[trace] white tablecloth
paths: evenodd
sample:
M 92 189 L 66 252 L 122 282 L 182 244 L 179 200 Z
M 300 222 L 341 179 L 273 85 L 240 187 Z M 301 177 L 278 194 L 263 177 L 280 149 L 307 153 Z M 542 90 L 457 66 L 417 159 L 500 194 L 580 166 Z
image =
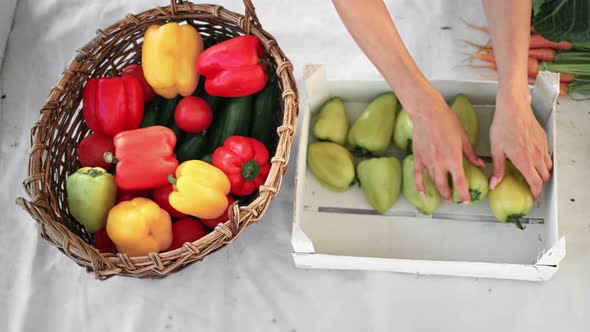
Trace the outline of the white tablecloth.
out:
M 225 249 L 186 269 L 162 280 L 141 280 L 116 277 L 101 283 L 40 238 L 35 222 L 13 202 L 25 193 L 20 185 L 25 175 L 30 128 L 36 120 L 49 92 L 77 48 L 93 37 L 97 28 L 106 27 L 129 12 L 138 12 L 166 1 L 138 0 L 129 1 L 19 0 L 0 79 L 2 94 L 6 95 L 0 105 L 0 210 L 2 214 L 0 225 L 0 331 L 286 331 L 432 331 L 590 331 L 590 221 L 586 215 L 590 201 L 590 104 L 560 98 L 558 122 L 559 206 L 559 233 L 567 238 L 567 255 L 555 277 L 546 283 L 537 283 L 355 271 L 328 271 L 295 269 L 291 256 L 291 234 L 294 166 L 290 167 L 281 191 L 260 223 L 248 228 L 239 239 Z M 277 39 L 294 64 L 299 80 L 306 63 L 326 63 L 331 78 L 379 78 L 378 74 L 348 35 L 329 1 L 255 0 L 261 22 Z M 432 79 L 475 79 L 486 73 L 461 67 L 467 48 L 460 39 L 486 40 L 482 33 L 466 30 L 459 18 L 483 23 L 483 12 L 479 1 L 400 0 L 387 2 L 408 46 L 422 70 Z M 242 11 L 241 2 L 235 0 L 218 2 L 231 10 Z M 304 85 L 299 84 L 304 102 Z

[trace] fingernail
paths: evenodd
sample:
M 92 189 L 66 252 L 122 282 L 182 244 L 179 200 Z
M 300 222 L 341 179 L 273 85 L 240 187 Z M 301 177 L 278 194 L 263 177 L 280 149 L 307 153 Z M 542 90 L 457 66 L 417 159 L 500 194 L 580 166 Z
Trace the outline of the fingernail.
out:
M 464 201 L 463 202 L 464 205 L 469 205 L 470 203 L 470 201 L 466 200 Z
M 425 198 L 426 196 L 424 191 L 419 191 L 420 194 L 422 198 Z
M 485 167 L 486 165 L 485 161 L 483 159 L 479 159 L 480 165 L 480 166 Z
M 490 189 L 494 190 L 497 185 L 498 181 L 498 179 L 494 176 L 492 176 L 490 183 Z

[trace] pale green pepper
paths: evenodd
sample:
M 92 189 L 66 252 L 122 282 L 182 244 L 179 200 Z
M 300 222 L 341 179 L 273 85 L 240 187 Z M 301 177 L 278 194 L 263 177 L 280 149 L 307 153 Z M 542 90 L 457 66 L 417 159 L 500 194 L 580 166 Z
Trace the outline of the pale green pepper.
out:
M 371 101 L 371 102 L 361 113 L 355 120 L 350 129 L 348 135 L 348 144 L 353 148 L 365 154 L 376 156 L 382 156 L 386 151 L 390 144 L 393 131 L 398 104 L 397 97 L 391 92 L 380 95 Z
M 349 124 L 346 112 L 342 100 L 337 97 L 331 99 L 324 104 L 322 106 L 317 117 L 312 130 L 314 137 L 323 141 L 331 141 L 341 145 L 345 145 L 347 141 L 347 136 L 349 128 Z
M 394 142 L 398 148 L 407 153 L 412 154 L 413 123 L 407 112 L 402 108 L 397 117 L 393 134 L 393 138 Z
M 520 219 L 530 212 L 533 206 L 534 200 L 528 184 L 525 178 L 511 162 L 507 161 L 505 174 L 500 183 L 494 189 L 489 192 L 489 203 L 494 216 L 500 221 L 504 223 L 513 223 L 521 230 L 525 228 L 521 223 Z
M 394 157 L 383 157 L 364 160 L 357 165 L 357 176 L 365 195 L 365 197 L 371 206 L 377 211 L 381 213 L 391 208 L 398 199 L 400 194 L 402 181 L 402 169 L 400 161 Z
M 423 175 L 423 180 L 425 188 L 425 197 L 422 197 L 417 188 L 414 175 L 414 159 L 413 155 L 408 155 L 403 162 L 403 175 L 402 173 L 403 182 L 402 186 L 404 197 L 423 214 L 430 215 L 438 208 L 441 198 L 440 194 L 433 183 L 427 170 L 424 168 Z
M 66 181 L 66 187 L 68 206 L 71 215 L 84 226 L 87 232 L 91 234 L 100 229 L 105 227 L 109 211 L 115 204 L 117 188 L 113 176 L 101 167 L 84 167 L 79 169 L 68 177 Z
M 307 159 L 308 165 L 312 173 L 321 185 L 335 192 L 343 192 L 349 190 L 351 186 L 355 181 L 355 168 L 353 156 L 347 149 L 335 143 L 326 141 L 324 142 L 317 142 L 309 144 L 308 148 Z
M 469 100 L 466 96 L 462 94 L 458 94 L 455 99 L 451 106 L 451 110 L 455 113 L 465 130 L 467 131 L 471 144 L 476 148 L 478 143 L 479 133 L 480 124 L 478 116 Z
M 476 204 L 482 201 L 487 197 L 489 189 L 488 179 L 481 168 L 476 166 L 472 164 L 468 161 L 464 159 L 464 173 L 468 183 L 469 192 L 470 196 L 470 204 Z M 457 203 L 463 203 L 456 188 L 453 181 L 452 188 L 453 200 Z

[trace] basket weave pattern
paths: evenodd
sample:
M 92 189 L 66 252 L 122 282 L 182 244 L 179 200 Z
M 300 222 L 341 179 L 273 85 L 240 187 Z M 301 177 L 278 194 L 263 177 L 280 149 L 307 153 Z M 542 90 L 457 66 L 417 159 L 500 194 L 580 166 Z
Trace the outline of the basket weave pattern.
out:
M 31 145 L 27 175 L 23 183 L 29 199 L 19 197 L 17 201 L 39 224 L 41 236 L 100 280 L 117 275 L 145 278 L 159 278 L 174 272 L 229 244 L 249 225 L 260 219 L 280 189 L 283 175 L 286 171 L 295 132 L 298 109 L 298 93 L 291 63 L 282 51 L 273 37 L 263 29 L 256 15 L 254 7 L 250 0 L 244 0 L 245 15 L 236 14 L 217 5 L 205 5 L 171 1 L 170 6 L 154 8 L 137 15 L 129 14 L 123 19 L 104 30 L 97 30 L 97 36 L 78 51 L 75 57 L 63 73 L 57 84 L 51 89 L 48 100 L 41 110 L 40 118 L 31 130 Z M 143 33 L 152 24 L 163 24 L 169 20 L 193 25 L 202 36 L 212 35 L 221 40 L 245 34 L 252 34 L 260 39 L 265 49 L 267 58 L 272 64 L 281 92 L 281 108 L 277 110 L 277 126 L 276 149 L 271 152 L 271 169 L 266 181 L 248 205 L 240 206 L 235 204 L 229 208 L 229 221 L 220 224 L 210 233 L 199 240 L 172 251 L 138 257 L 129 257 L 124 254 L 101 253 L 91 244 L 91 238 L 80 224 L 69 215 L 65 190 L 66 177 L 80 167 L 76 154 L 77 144 L 90 133 L 84 121 L 81 110 L 81 94 L 83 86 L 89 78 L 105 76 L 107 70 L 114 69 L 117 73 L 128 64 L 140 62 Z

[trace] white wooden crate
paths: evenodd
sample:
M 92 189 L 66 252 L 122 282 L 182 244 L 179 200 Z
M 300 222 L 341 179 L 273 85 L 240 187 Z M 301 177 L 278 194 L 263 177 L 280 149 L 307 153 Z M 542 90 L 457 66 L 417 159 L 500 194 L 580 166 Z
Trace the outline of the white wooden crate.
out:
M 390 90 L 385 81 L 327 81 L 324 66 L 307 66 L 305 76 L 307 102 L 303 107 L 297 164 L 295 209 L 292 239 L 294 261 L 297 267 L 314 268 L 375 270 L 415 273 L 530 280 L 547 280 L 557 271 L 559 262 L 565 255 L 565 240 L 558 237 L 556 164 L 551 179 L 544 187 L 542 195 L 524 221 L 525 230 L 519 230 L 514 225 L 500 223 L 494 217 L 486 200 L 472 207 L 444 201 L 432 216 L 421 215 L 402 195 L 391 209 L 381 214 L 374 211 L 367 202 L 360 186 L 354 186 L 348 192 L 338 193 L 323 188 L 307 168 L 307 145 L 314 140 L 309 129 L 315 114 L 328 98 L 336 96 L 342 97 L 351 123 L 367 104 L 378 94 Z M 498 83 L 479 81 L 432 81 L 450 104 L 457 93 L 464 93 L 473 103 L 481 122 L 480 139 L 477 150 L 479 156 L 490 159 L 489 131 Z M 555 157 L 556 102 L 559 78 L 557 74 L 541 73 L 533 89 L 533 108 L 538 119 L 544 126 L 548 134 L 550 149 Z M 388 154 L 397 156 L 402 162 L 404 154 L 392 142 Z M 492 167 L 489 163 L 487 173 Z

